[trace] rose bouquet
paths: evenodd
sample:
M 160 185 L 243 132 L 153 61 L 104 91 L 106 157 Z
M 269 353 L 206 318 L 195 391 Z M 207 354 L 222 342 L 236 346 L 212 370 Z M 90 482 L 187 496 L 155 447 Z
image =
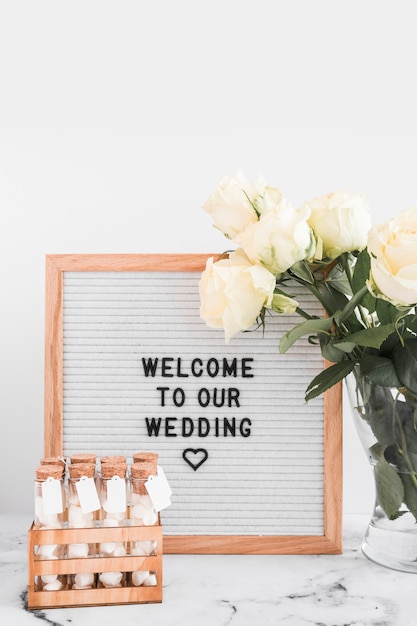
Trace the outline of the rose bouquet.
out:
M 210 327 L 224 329 L 226 343 L 239 331 L 254 330 L 268 323 L 268 314 L 294 314 L 294 327 L 281 338 L 279 350 L 282 354 L 303 336 L 320 345 L 322 355 L 330 364 L 313 379 L 306 390 L 306 401 L 314 398 L 351 374 L 355 376 L 361 397 L 358 406 L 361 416 L 371 427 L 375 445 L 369 446 L 370 454 L 383 469 L 380 490 L 390 517 L 399 516 L 399 508 L 405 497 L 417 517 L 417 208 L 405 211 L 382 225 L 372 226 L 366 198 L 340 191 L 308 202 L 296 210 L 286 201 L 279 189 L 267 186 L 263 179 L 250 183 L 240 174 L 223 179 L 204 205 L 215 225 L 234 246 L 217 260 L 210 258 L 200 279 L 201 316 Z M 322 318 L 312 315 L 291 296 L 291 286 L 294 282 L 311 292 L 324 308 Z M 389 495 L 394 479 L 389 471 L 393 466 L 408 473 L 404 484 L 394 498 Z M 409 487 L 410 479 L 414 489 L 412 497 Z
M 409 394 L 417 398 L 417 318 L 415 308 L 417 301 L 417 208 L 406 211 L 381 226 L 372 226 L 366 200 L 363 196 L 337 192 L 306 203 L 299 209 L 294 209 L 283 197 L 279 189 L 268 187 L 261 179 L 250 184 L 239 173 L 236 177 L 225 178 L 203 206 L 212 217 L 214 224 L 237 248 L 218 260 L 209 259 L 200 281 L 201 315 L 209 327 L 223 328 L 227 343 L 237 332 L 250 329 L 254 324 L 266 324 L 268 311 L 297 314 L 304 319 L 282 338 L 279 351 L 284 352 L 302 336 L 316 337 L 320 344 L 323 356 L 333 364 L 314 379 L 307 390 L 306 399 L 311 399 L 346 377 L 356 365 L 376 384 L 404 388 Z M 287 288 L 290 280 L 300 283 L 322 303 L 324 315 L 318 318 L 301 309 Z

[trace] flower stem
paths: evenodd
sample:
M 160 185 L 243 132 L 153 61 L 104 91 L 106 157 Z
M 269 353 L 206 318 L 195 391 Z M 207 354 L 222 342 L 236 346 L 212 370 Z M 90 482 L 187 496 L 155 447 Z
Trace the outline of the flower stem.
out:
M 308 313 L 301 308 L 302 307 L 297 306 L 295 312 L 302 317 L 308 320 L 313 319 L 313 316 Z
M 326 312 L 331 317 L 333 313 L 329 308 L 322 294 L 316 284 L 312 284 L 299 278 L 295 274 L 291 277 L 297 282 L 305 287 L 313 294 L 323 307 Z

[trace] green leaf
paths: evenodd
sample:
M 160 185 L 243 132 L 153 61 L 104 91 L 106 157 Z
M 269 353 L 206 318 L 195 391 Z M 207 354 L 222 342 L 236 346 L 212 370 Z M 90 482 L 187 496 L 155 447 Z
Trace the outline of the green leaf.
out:
M 385 455 L 387 448 L 396 447 L 397 442 L 401 439 L 401 433 L 399 432 L 395 414 L 395 401 L 389 388 L 381 386 L 376 386 L 369 382 L 369 393 L 366 404 L 365 413 L 371 427 L 372 431 L 378 442 L 384 446 L 381 450 Z M 375 444 L 371 449 L 374 457 L 377 458 L 375 453 L 379 444 Z
M 332 289 L 350 297 L 352 296 L 352 289 L 345 271 L 343 269 L 338 263 L 331 271 L 327 277 L 325 281 Z
M 375 461 L 382 462 L 386 461 L 385 456 L 385 454 L 386 446 L 382 445 L 379 443 L 375 443 L 374 445 L 370 447 L 369 451 L 372 457 Z
M 333 338 L 322 334 L 320 337 L 320 343 L 322 356 L 326 359 L 331 362 L 339 362 L 346 358 L 346 354 L 342 351 L 337 348 L 333 345 Z
M 414 395 L 417 396 L 417 338 L 409 338 L 404 340 L 404 348 L 400 343 L 394 351 L 394 364 L 398 377 L 403 385 Z
M 377 300 L 369 291 L 369 293 L 365 295 L 362 301 L 361 306 L 365 308 L 368 312 L 370 314 L 374 313 L 376 309 L 376 304 Z
M 377 500 L 389 519 L 396 519 L 399 514 L 399 510 L 404 498 L 404 486 L 397 472 L 385 459 L 381 459 L 374 467 L 374 471 Z
M 339 311 L 343 310 L 349 301 L 347 297 L 327 282 L 325 284 L 325 288 L 322 292 L 322 297 L 328 311 Z
M 402 385 L 397 376 L 393 360 L 382 356 L 365 353 L 361 359 L 360 364 L 361 374 L 369 379 L 372 383 L 386 387 L 395 387 L 397 388 Z
M 310 269 L 304 261 L 300 261 L 292 265 L 290 269 L 290 273 L 304 281 L 310 284 L 314 284 L 315 282 L 314 276 Z
M 354 292 L 358 292 L 365 285 L 370 275 L 370 257 L 366 248 L 358 255 L 352 279 L 352 288 Z M 369 291 L 365 295 L 361 303 L 371 314 L 375 311 L 376 299 Z
M 415 484 L 412 480 L 410 475 L 406 473 L 401 473 L 400 477 L 403 483 L 404 489 L 404 501 L 409 510 L 413 514 L 417 522 L 417 489 Z
M 318 318 L 316 319 L 306 320 L 293 328 L 281 338 L 279 350 L 281 354 L 286 352 L 299 338 L 306 335 L 328 333 L 333 322 L 332 318 Z
M 347 354 L 350 354 L 356 348 L 357 344 L 349 341 L 343 340 L 344 341 L 335 342 L 334 344 L 338 349 Z
M 399 344 L 403 345 L 403 341 L 402 338 L 398 332 L 395 332 L 390 335 L 384 340 L 379 349 L 381 355 L 387 357 L 392 358 L 394 350 Z
M 347 320 L 354 311 L 357 306 L 361 304 L 364 297 L 369 292 L 365 284 L 351 299 L 350 299 L 348 303 L 342 311 L 335 317 L 335 321 L 338 325 L 342 324 L 346 320 Z
M 369 254 L 366 248 L 361 251 L 356 260 L 354 267 L 353 275 L 352 280 L 352 288 L 354 292 L 359 291 L 366 283 L 368 279 L 370 274 L 371 262 Z
M 395 324 L 391 323 L 386 325 L 362 330 L 349 335 L 343 340 L 340 342 L 342 343 L 346 341 L 352 342 L 358 345 L 366 347 L 379 349 L 384 340 L 395 331 Z M 335 346 L 339 345 L 336 341 Z
M 388 324 L 394 321 L 398 318 L 399 314 L 402 315 L 402 313 L 391 303 L 379 297 L 376 302 L 376 312 L 379 320 L 383 325 Z
M 355 366 L 355 361 L 345 359 L 325 369 L 313 379 L 308 387 L 307 387 L 305 399 L 308 401 L 318 396 L 339 382 L 351 372 L 352 372 Z

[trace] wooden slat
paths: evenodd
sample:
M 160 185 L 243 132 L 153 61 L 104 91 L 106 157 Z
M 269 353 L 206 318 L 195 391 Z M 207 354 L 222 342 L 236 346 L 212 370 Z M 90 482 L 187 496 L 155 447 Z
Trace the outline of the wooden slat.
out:
M 49 591 L 35 591 L 33 585 L 28 588 L 28 608 L 32 610 L 37 609 L 98 606 L 102 606 L 130 604 L 158 603 L 162 602 L 162 592 L 159 586 L 151 587 L 129 587 L 110 589 L 103 588 L 88 590 L 66 590 L 57 592 Z
M 46 262 L 46 295 L 45 318 L 45 364 L 44 387 L 44 451 L 51 456 L 56 456 L 62 453 L 62 434 L 63 426 L 62 419 L 63 397 L 63 335 L 62 328 L 63 324 L 62 313 L 63 283 L 63 274 L 61 268 L 48 256 Z

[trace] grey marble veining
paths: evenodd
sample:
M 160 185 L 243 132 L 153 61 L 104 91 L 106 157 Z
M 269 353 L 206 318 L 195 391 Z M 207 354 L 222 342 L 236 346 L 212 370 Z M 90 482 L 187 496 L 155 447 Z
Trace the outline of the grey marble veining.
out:
M 360 542 L 368 520 L 362 516 L 347 516 L 344 521 L 344 555 L 291 556 L 269 555 L 256 556 L 192 555 L 165 555 L 163 562 L 163 604 L 57 609 L 29 611 L 25 608 L 27 579 L 27 531 L 32 520 L 23 516 L 0 516 L 0 616 L 2 626 L 40 626 L 44 623 L 53 626 L 142 626 L 266 626 L 279 624 L 293 626 L 415 626 L 417 622 L 417 576 L 387 569 L 371 563 L 361 553 Z

